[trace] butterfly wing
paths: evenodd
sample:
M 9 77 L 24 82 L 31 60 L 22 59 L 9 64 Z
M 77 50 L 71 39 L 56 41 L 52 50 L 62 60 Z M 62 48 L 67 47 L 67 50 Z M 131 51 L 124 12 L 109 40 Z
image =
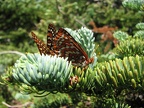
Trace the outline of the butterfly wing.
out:
M 60 56 L 65 58 L 68 57 L 68 61 L 72 61 L 72 64 L 77 66 L 81 66 L 85 65 L 85 64 L 88 60 L 88 55 L 86 53 L 81 47 L 75 40 L 65 29 L 61 28 L 60 28 L 56 34 L 56 37 L 54 39 L 55 43 L 54 47 L 56 47 L 53 49 L 58 50 L 59 50 L 59 52 Z
M 47 55 L 52 55 L 53 53 L 47 46 L 44 42 L 39 39 L 38 38 L 34 32 L 31 32 L 33 40 L 34 40 L 37 45 L 38 48 L 41 55 L 44 54 L 44 55 L 49 54 Z
M 54 25 L 53 24 L 49 24 L 48 28 L 47 37 L 47 47 L 51 50 L 53 50 L 53 38 L 55 37 L 56 33 L 56 29 Z

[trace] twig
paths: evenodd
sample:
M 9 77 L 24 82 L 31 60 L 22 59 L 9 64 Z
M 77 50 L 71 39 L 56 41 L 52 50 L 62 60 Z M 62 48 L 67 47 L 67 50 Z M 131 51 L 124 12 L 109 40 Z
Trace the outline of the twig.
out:
M 57 6 L 59 12 L 63 14 L 64 16 L 65 14 L 64 10 L 63 12 L 60 6 Z
M 25 55 L 23 53 L 16 51 L 2 51 L 1 53 L 0 51 L 0 55 L 5 54 L 10 54 L 8 53 L 12 54 L 16 54 L 21 56 Z
M 26 102 L 25 104 L 19 105 L 10 105 L 5 102 L 2 102 L 2 104 L 3 104 L 9 108 L 19 108 L 26 107 L 32 104 L 32 102 Z
M 85 27 L 87 26 L 81 21 L 75 18 L 74 19 L 74 20 L 81 24 L 84 28 Z
M 59 14 L 59 12 L 62 13 L 64 16 L 65 14 L 64 10 L 63 12 L 60 5 L 58 1 L 59 0 L 56 0 L 56 7 L 58 11 Z

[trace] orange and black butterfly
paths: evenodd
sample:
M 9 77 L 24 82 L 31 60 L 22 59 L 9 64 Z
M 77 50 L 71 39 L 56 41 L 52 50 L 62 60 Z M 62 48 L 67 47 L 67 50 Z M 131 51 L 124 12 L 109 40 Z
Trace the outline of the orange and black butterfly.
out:
M 47 44 L 46 44 L 42 41 L 38 39 L 36 35 L 32 32 L 32 37 L 37 45 L 37 46 L 39 50 L 40 54 L 51 55 L 58 55 L 60 57 L 68 58 L 68 61 L 71 61 L 74 66 L 82 66 L 80 67 L 86 66 L 94 61 L 94 59 L 93 58 L 89 58 L 87 54 L 79 44 L 65 29 L 61 28 L 57 31 L 56 30 L 54 25 L 50 24 L 49 24 L 48 28 L 47 39 Z

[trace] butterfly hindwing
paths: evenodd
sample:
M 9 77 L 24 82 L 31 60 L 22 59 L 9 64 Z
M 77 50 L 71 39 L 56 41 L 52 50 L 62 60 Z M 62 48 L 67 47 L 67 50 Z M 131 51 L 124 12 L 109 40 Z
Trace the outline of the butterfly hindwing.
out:
M 41 55 L 44 54 L 44 55 L 49 54 L 47 55 L 52 54 L 52 52 L 47 46 L 44 42 L 39 39 L 38 38 L 35 34 L 36 33 L 31 32 L 32 36 L 32 37 L 37 45 L 38 48 Z

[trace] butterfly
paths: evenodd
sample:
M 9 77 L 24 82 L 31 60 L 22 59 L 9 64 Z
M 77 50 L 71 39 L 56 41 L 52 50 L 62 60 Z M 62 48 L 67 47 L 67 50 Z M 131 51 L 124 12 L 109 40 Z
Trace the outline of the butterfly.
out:
M 47 37 L 47 44 L 46 44 L 42 41 L 38 39 L 38 38 L 32 31 L 32 37 L 37 45 L 37 46 L 39 50 L 40 54 L 51 55 L 58 55 L 60 57 L 67 58 L 69 59 L 67 60 L 72 62 L 72 65 L 80 67 L 84 67 L 88 65 L 94 61 L 94 58 L 89 58 L 86 52 L 74 38 L 63 28 L 60 28 L 57 32 L 54 25 L 53 24 L 49 24 L 48 28 Z

